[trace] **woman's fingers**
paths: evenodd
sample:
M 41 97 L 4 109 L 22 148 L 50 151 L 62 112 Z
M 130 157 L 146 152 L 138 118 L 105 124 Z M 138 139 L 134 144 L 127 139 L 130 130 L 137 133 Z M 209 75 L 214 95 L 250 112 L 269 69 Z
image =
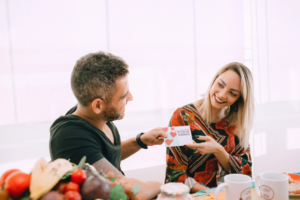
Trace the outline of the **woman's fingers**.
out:
M 206 141 L 210 141 L 212 138 L 209 136 L 200 136 L 196 139 L 199 140 Z
M 193 143 L 195 144 L 186 144 L 186 146 L 192 149 L 196 149 L 201 147 L 201 144 L 197 143 Z

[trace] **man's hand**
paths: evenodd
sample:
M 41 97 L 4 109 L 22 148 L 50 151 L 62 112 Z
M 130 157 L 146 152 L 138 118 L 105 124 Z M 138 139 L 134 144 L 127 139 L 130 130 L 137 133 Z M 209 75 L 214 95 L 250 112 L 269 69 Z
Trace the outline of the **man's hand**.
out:
M 164 138 L 167 137 L 167 133 L 163 132 L 161 128 L 156 128 L 152 130 L 148 132 L 147 132 L 140 136 L 141 141 L 148 146 L 158 145 L 163 143 L 164 142 Z M 123 160 L 127 158 L 141 149 L 141 148 L 137 142 L 136 137 L 134 137 L 125 141 L 122 141 L 121 145 L 122 151 L 122 160 Z
M 164 138 L 167 138 L 167 133 L 161 130 L 163 129 L 159 128 L 155 128 L 143 134 L 141 137 L 142 142 L 146 144 L 147 146 L 160 145 L 164 142 Z
M 159 194 L 162 183 L 155 181 L 149 181 L 143 182 L 139 180 L 132 178 L 122 177 L 121 179 L 123 187 L 126 189 L 129 189 L 134 188 L 134 185 L 137 184 L 140 186 L 140 189 L 136 196 L 138 199 L 145 200 L 152 199 L 157 195 Z

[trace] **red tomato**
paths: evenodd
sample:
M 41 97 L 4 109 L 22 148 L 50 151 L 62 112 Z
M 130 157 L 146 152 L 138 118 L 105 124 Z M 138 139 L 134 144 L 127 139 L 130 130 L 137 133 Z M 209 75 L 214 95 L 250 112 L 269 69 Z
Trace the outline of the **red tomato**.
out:
M 63 190 L 63 194 L 64 194 L 69 191 L 73 191 L 80 192 L 80 188 L 78 184 L 73 182 L 70 182 L 66 184 Z
M 82 200 L 82 198 L 79 192 L 73 191 L 69 191 L 67 192 L 66 192 L 64 196 L 65 196 L 65 200 Z
M 5 190 L 7 190 L 11 198 L 12 197 L 14 199 L 18 199 L 29 187 L 30 183 L 31 175 L 24 173 L 20 171 L 16 171 L 8 176 L 5 182 Z
M 72 182 L 74 182 L 78 184 L 82 184 L 87 178 L 87 173 L 82 169 L 78 169 L 76 170 L 72 173 L 71 178 Z
M 4 173 L 2 175 L 0 179 L 0 187 L 3 187 L 4 186 L 4 182 L 8 176 L 12 173 L 16 171 L 21 171 L 17 169 L 11 169 L 9 170 L 8 170 Z
M 66 186 L 67 182 L 60 182 L 55 186 L 54 190 L 56 190 L 61 193 L 63 194 L 65 186 Z

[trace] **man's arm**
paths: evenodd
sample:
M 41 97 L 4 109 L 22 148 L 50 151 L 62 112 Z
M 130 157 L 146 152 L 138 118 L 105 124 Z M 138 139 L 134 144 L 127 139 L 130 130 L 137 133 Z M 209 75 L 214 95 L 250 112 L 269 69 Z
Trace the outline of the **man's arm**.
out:
M 141 199 L 151 199 L 156 196 L 159 192 L 160 191 L 160 187 L 162 184 L 162 183 L 155 181 L 151 181 L 143 182 L 133 178 L 127 178 L 105 158 L 103 158 L 101 159 L 92 165 L 96 168 L 96 169 L 98 172 L 102 172 L 106 174 L 109 172 L 113 172 L 115 176 L 121 175 L 124 183 L 129 185 L 132 189 L 136 183 L 137 184 L 140 186 L 140 190 L 137 195 L 138 198 Z
M 116 176 L 119 175 L 123 176 L 123 174 L 114 166 L 105 158 L 103 158 L 101 159 L 93 164 L 93 165 L 98 172 L 102 172 L 106 174 L 109 172 L 113 172 Z
M 121 160 L 123 160 L 127 158 L 135 153 L 141 149 L 141 148 L 138 144 L 136 140 L 136 138 L 131 138 L 125 141 L 122 141 L 121 144 L 122 153 Z
M 163 143 L 165 138 L 167 137 L 167 133 L 163 132 L 161 128 L 156 128 L 149 131 L 147 132 L 140 137 L 141 141 L 148 146 L 159 145 Z M 131 138 L 127 140 L 122 142 L 121 143 L 122 155 L 121 159 L 123 160 L 127 158 L 135 153 L 141 149 L 136 140 L 136 138 Z

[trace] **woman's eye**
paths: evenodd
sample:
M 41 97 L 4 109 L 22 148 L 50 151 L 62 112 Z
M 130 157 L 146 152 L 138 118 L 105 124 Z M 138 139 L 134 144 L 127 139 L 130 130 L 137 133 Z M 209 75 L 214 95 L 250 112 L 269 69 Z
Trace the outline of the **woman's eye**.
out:
M 217 84 L 221 87 L 222 87 L 224 86 L 220 83 Z
M 236 93 L 230 92 L 232 96 L 236 97 L 238 95 L 234 94 Z

